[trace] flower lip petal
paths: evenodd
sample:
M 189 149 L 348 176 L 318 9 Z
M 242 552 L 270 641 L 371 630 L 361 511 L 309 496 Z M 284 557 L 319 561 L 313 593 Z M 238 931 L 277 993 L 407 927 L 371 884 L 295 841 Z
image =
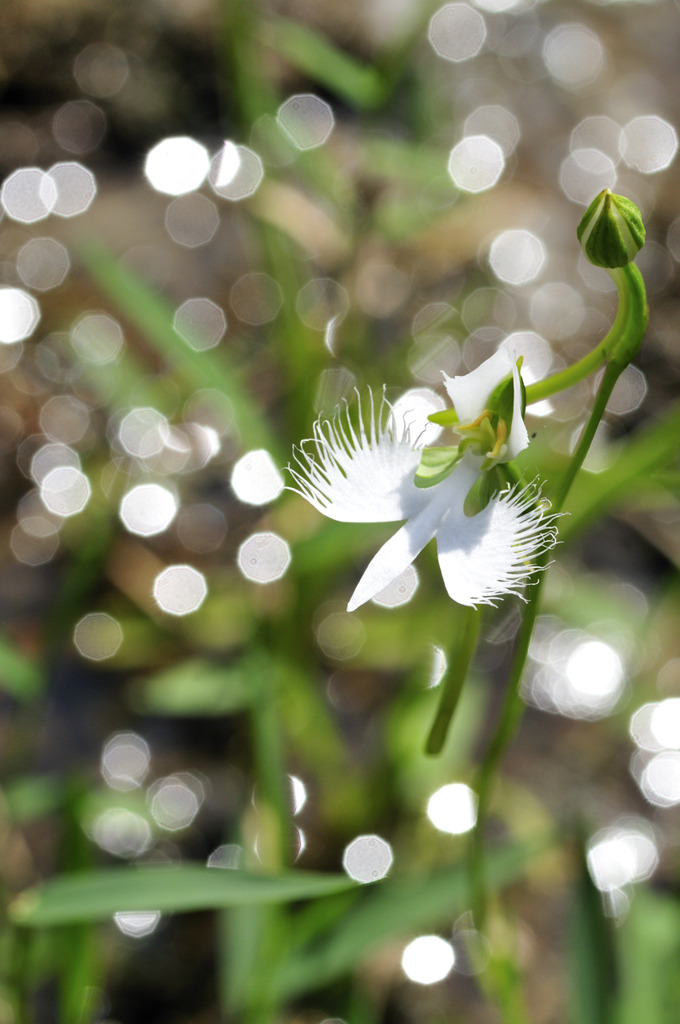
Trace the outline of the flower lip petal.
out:
M 507 594 L 521 595 L 521 589 L 542 566 L 535 563 L 536 558 L 556 543 L 556 515 L 548 513 L 540 503 L 540 490 L 533 483 L 522 487 L 514 487 L 493 498 L 483 510 L 473 517 L 467 517 L 454 506 L 442 520 L 436 533 L 439 564 L 448 594 L 456 602 L 464 605 L 493 604 L 495 599 Z
M 354 610 L 372 598 L 397 578 L 410 565 L 425 546 L 435 535 L 440 521 L 451 504 L 460 501 L 460 482 L 454 469 L 454 473 L 441 484 L 426 493 L 429 499 L 418 514 L 410 518 L 379 550 L 367 567 L 348 604 L 348 611 Z

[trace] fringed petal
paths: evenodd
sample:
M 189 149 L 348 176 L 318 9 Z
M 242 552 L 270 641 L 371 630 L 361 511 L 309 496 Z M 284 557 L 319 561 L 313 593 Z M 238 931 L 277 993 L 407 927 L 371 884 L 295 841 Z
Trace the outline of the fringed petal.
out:
M 292 488 L 328 518 L 343 522 L 390 522 L 404 520 L 420 511 L 429 501 L 428 496 L 412 482 L 421 457 L 420 447 L 415 447 L 408 425 L 390 418 L 391 407 L 383 397 L 378 408 L 371 392 L 367 424 L 358 402 L 357 427 L 353 423 L 347 405 L 331 420 L 318 420 L 313 426 L 313 437 L 294 450 L 295 466 L 288 466 L 296 486 Z
M 496 599 L 506 594 L 521 595 L 521 590 L 542 567 L 534 560 L 556 543 L 556 516 L 549 513 L 540 502 L 540 493 L 533 484 L 522 488 L 513 488 L 494 498 L 484 510 L 472 517 L 466 517 L 460 506 L 452 506 L 440 522 L 437 532 L 438 559 L 447 592 L 454 601 L 464 605 L 493 604 Z

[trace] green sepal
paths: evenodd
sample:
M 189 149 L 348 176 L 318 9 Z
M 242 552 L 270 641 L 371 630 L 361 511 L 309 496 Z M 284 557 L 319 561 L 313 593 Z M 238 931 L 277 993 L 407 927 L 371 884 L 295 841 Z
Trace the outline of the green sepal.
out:
M 449 426 L 453 426 L 459 422 L 459 418 L 454 408 L 450 408 L 433 413 L 427 416 L 428 421 L 444 427 Z
M 466 496 L 464 503 L 464 512 L 466 516 L 471 517 L 479 513 L 486 507 L 493 496 L 503 485 L 502 475 L 497 472 L 497 466 L 492 469 L 481 473 Z
M 423 449 L 420 464 L 417 469 L 414 481 L 417 487 L 426 488 L 434 486 L 446 478 L 463 455 L 458 446 L 442 446 L 440 447 L 428 447 Z
M 605 189 L 593 200 L 584 214 L 577 229 L 577 236 L 589 261 L 595 265 L 608 269 L 614 269 L 625 266 L 632 261 L 645 242 L 645 230 L 639 209 L 631 200 Z

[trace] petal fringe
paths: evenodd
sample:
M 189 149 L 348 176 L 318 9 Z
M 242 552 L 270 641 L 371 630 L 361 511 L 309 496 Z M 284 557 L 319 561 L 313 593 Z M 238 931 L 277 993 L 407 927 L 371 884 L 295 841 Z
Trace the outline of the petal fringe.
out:
M 287 467 L 296 486 L 289 488 L 298 493 L 329 518 L 344 522 L 392 522 L 406 519 L 428 504 L 428 495 L 414 485 L 414 475 L 420 461 L 420 450 L 412 439 L 410 427 L 399 420 L 391 419 L 391 406 L 383 395 L 378 407 L 371 391 L 366 415 L 357 401 L 356 427 L 353 422 L 348 403 L 338 409 L 332 419 L 319 419 L 313 424 L 313 437 L 303 442 L 293 452 L 296 465 Z
M 447 592 L 454 601 L 464 605 L 492 604 L 503 595 L 512 594 L 522 597 L 521 591 L 544 566 L 536 562 L 540 555 L 551 549 L 557 542 L 556 514 L 551 514 L 542 503 L 539 488 L 533 483 L 525 486 L 517 485 L 501 493 L 478 515 L 468 518 L 457 509 L 452 509 L 442 519 L 437 532 L 438 557 Z

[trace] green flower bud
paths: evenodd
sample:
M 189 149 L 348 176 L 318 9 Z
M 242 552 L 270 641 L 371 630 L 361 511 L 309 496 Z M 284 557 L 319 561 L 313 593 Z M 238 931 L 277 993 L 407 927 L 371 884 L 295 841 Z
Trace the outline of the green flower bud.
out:
M 638 207 L 630 200 L 605 189 L 595 198 L 586 211 L 577 229 L 578 239 L 589 261 L 595 265 L 607 269 L 622 267 L 631 262 L 645 243 L 645 230 Z

